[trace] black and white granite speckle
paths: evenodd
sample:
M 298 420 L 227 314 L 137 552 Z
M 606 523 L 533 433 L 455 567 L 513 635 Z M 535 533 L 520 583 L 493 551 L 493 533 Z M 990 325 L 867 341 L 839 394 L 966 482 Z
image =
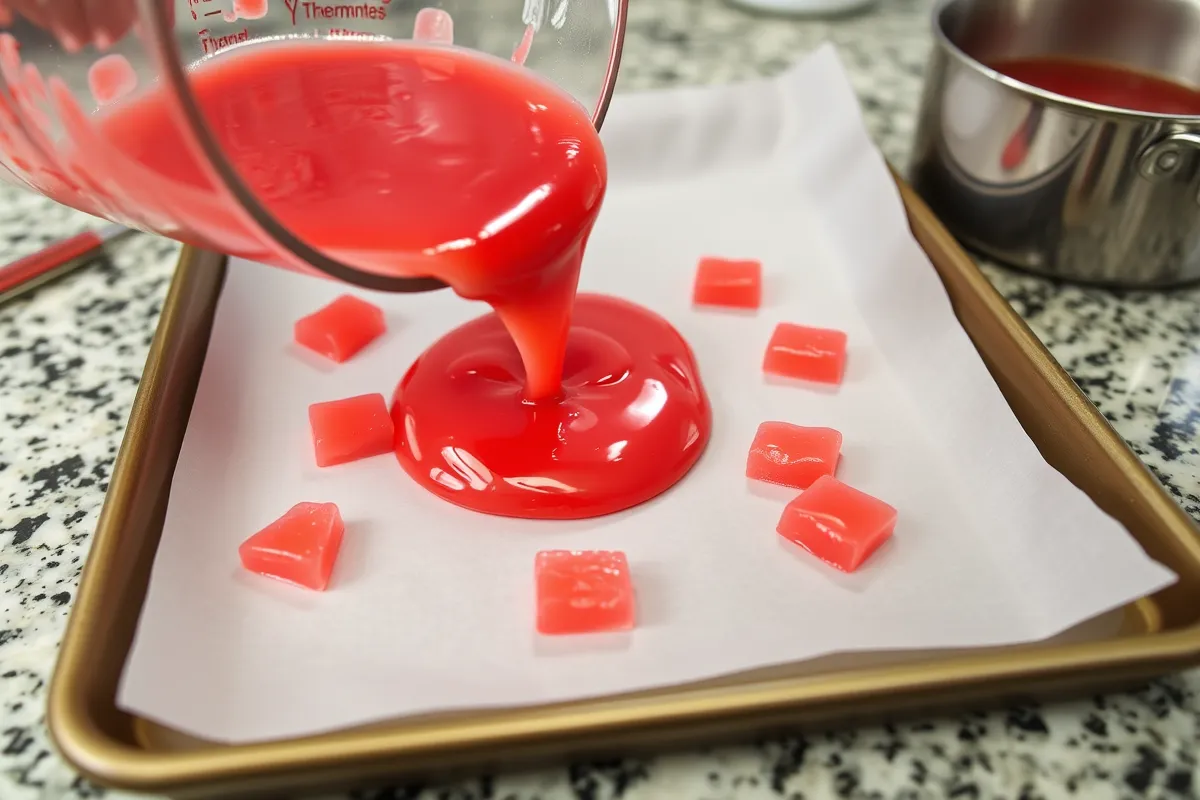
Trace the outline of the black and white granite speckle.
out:
M 47 682 L 177 251 L 175 244 L 143 235 L 114 247 L 111 257 L 0 310 L 0 799 L 98 797 L 99 790 L 81 781 L 52 754 L 42 724 Z M 1200 671 L 1158 680 L 1140 691 L 1068 703 L 758 742 L 643 760 L 617 761 L 477 779 L 450 786 L 380 790 L 356 795 L 363 800 L 626 798 L 917 798 L 1200 797 Z M 1161 293 L 1123 293 L 1063 286 L 989 266 L 985 271 L 1182 505 L 1200 520 L 1200 289 Z M 929 0 L 881 0 L 873 13 L 829 22 L 782 21 L 748 14 L 713 0 L 633 0 L 620 87 L 625 90 L 677 83 L 722 82 L 776 72 L 826 38 L 836 42 L 864 106 L 869 127 L 886 155 L 899 165 L 905 161 L 927 51 Z M 96 222 L 37 197 L 0 187 L 0 258 L 11 259 Z

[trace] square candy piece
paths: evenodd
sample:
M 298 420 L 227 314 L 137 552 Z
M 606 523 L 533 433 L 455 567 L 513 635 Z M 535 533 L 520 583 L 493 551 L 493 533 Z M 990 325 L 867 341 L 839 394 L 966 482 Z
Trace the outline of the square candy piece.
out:
M 283 516 L 246 540 L 239 548 L 239 556 L 245 570 L 321 592 L 327 587 L 340 547 L 344 532 L 344 524 L 337 506 L 331 503 L 322 504 L 305 502 L 296 505 Z
M 634 596 L 628 563 L 624 553 L 612 551 L 559 551 L 541 551 L 536 555 L 535 570 L 537 602 L 537 629 L 540 634 L 553 635 L 628 630 L 634 626 Z
M 850 572 L 857 570 L 868 557 L 892 535 L 897 518 L 897 510 L 876 498 L 855 489 L 830 476 L 822 476 L 787 506 L 776 529 L 778 533 L 839 570 Z
M 821 383 L 840 384 L 843 377 L 846 359 L 847 335 L 842 331 L 807 327 L 781 322 L 775 329 L 769 342 L 763 363 L 764 373 Z
M 762 283 L 762 270 L 760 261 L 750 260 L 729 260 L 705 257 L 701 259 L 697 268 L 693 297 L 693 304 L 746 309 L 758 309 L 761 303 Z
M 818 427 L 803 427 L 784 422 L 764 422 L 759 426 L 748 456 L 746 471 L 747 478 L 799 489 L 806 489 L 823 475 L 833 475 L 837 467 L 842 441 L 842 434 L 834 429 Z
M 349 295 L 343 295 L 321 309 L 297 321 L 294 327 L 294 337 L 297 343 L 338 363 L 345 362 L 386 331 L 386 324 L 382 310 L 368 302 Z
M 123 55 L 111 54 L 102 57 L 92 64 L 88 71 L 88 83 L 93 97 L 97 104 L 103 106 L 108 105 L 126 96 L 136 89 L 138 81 L 137 73 L 131 64 Z
M 394 442 L 394 425 L 382 395 L 377 393 L 310 405 L 309 415 L 317 466 L 328 467 L 378 455 L 392 451 Z

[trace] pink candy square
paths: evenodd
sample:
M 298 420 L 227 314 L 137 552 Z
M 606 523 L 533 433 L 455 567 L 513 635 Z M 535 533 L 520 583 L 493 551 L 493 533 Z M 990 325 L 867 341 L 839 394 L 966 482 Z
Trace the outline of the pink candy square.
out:
M 763 364 L 764 373 L 822 383 L 841 384 L 845 367 L 847 336 L 843 331 L 808 327 L 781 322 L 775 329 L 768 345 Z
M 830 476 L 823 476 L 786 506 L 777 528 L 778 533 L 832 566 L 846 572 L 854 572 L 892 535 L 897 518 L 896 509 L 876 498 L 851 487 Z
M 733 260 L 707 257 L 701 259 L 697 268 L 692 301 L 697 305 L 719 306 L 744 309 L 756 309 L 761 305 L 762 282 L 761 262 L 754 260 Z
M 633 587 L 625 554 L 617 551 L 556 551 L 541 551 L 536 555 L 535 568 L 537 603 L 537 629 L 539 633 L 551 635 L 615 631 L 631 629 L 635 622 Z
M 370 303 L 350 295 L 343 295 L 321 309 L 297 321 L 294 327 L 294 336 L 297 343 L 338 363 L 348 360 L 387 330 L 382 310 Z
M 391 452 L 394 445 L 394 425 L 382 394 L 370 394 L 310 405 L 309 414 L 317 466 L 328 467 Z
M 842 434 L 834 429 L 819 427 L 803 427 L 784 422 L 764 422 L 759 426 L 748 456 L 746 470 L 747 478 L 799 489 L 806 489 L 821 476 L 834 474 L 838 463 L 842 441 Z

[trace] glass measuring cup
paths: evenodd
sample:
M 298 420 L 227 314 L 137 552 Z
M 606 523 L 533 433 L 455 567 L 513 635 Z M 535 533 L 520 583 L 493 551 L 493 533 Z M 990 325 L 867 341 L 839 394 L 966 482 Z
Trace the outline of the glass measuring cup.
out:
M 464 47 L 521 64 L 560 86 L 588 109 L 595 125 L 601 125 L 615 81 L 624 30 L 627 0 L 446 0 L 430 5 L 427 0 L 56 0 L 48 5 L 83 12 L 65 21 L 22 12 L 22 2 L 45 9 L 33 0 L 0 0 L 0 23 L 9 4 L 17 11 L 0 40 L 0 176 L 65 204 L 110 220 L 213 250 L 302 271 L 313 271 L 366 288 L 420 292 L 443 284 L 360 254 L 325 250 L 287 227 L 272 210 L 270 199 L 256 192 L 222 147 L 193 88 L 196 65 L 235 56 L 241 47 L 294 42 L 307 47 L 333 46 L 347 40 L 379 42 L 416 39 L 434 46 Z M 175 171 L 126 151 L 105 135 L 104 117 L 148 92 L 169 97 L 172 141 L 179 139 L 182 157 L 195 162 L 202 177 L 181 178 Z M 291 180 L 305 181 L 304 165 L 284 165 Z M 114 24 L 112 12 L 123 3 L 129 16 Z M 104 15 L 86 13 L 92 5 L 105 8 Z

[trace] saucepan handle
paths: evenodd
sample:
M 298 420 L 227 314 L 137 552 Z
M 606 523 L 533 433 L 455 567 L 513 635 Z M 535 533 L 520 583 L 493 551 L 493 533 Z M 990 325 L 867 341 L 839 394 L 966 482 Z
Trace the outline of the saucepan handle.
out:
M 1155 139 L 1144 147 L 1137 158 L 1139 172 L 1144 178 L 1154 181 L 1160 180 L 1176 174 L 1184 162 L 1188 151 L 1200 152 L 1200 132 L 1184 131 L 1177 131 Z M 1200 204 L 1200 193 L 1195 200 Z

